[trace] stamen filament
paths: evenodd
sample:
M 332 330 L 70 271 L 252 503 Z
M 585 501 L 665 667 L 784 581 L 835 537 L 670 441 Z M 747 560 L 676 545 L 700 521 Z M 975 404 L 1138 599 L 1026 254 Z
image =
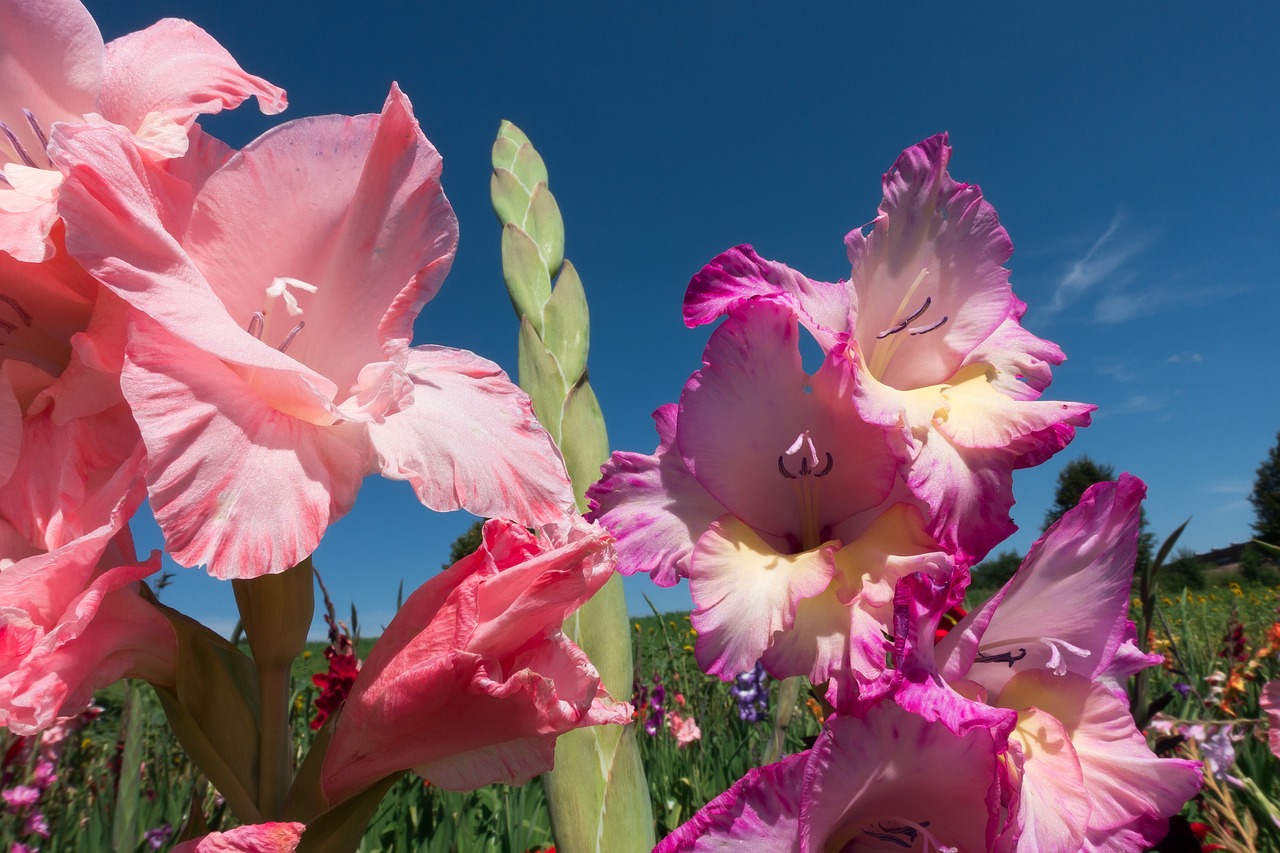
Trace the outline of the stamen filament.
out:
M 40 142 L 43 149 L 47 149 L 48 141 L 46 136 L 41 126 L 33 113 L 30 109 L 24 108 L 22 111 L 37 138 Z
M 38 168 L 36 164 L 30 156 L 15 134 L 5 122 L 0 121 L 0 130 L 7 138 L 14 153 L 28 166 L 34 168 Z
M 305 326 L 305 321 L 300 321 L 288 334 L 285 339 L 278 348 L 281 353 L 285 352 L 288 347 Z
M 265 316 L 263 312 L 257 311 L 252 315 L 247 328 L 248 333 L 252 335 L 255 339 L 261 340 L 265 324 Z

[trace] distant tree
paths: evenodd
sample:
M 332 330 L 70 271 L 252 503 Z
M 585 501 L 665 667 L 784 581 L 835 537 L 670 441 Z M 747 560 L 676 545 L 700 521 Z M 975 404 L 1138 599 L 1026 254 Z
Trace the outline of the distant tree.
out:
M 1022 557 L 1013 550 L 1007 550 L 994 557 L 989 558 L 973 567 L 972 586 L 984 589 L 998 589 L 1010 580 L 1021 564 Z
M 1256 538 L 1273 545 L 1280 545 L 1280 433 L 1276 444 L 1270 451 L 1268 456 L 1257 469 L 1255 481 L 1249 499 L 1255 509 L 1255 519 L 1253 527 Z
M 1163 566 L 1159 573 L 1159 585 L 1172 592 L 1188 589 L 1198 590 L 1204 589 L 1207 583 L 1206 573 L 1207 565 L 1199 560 L 1195 552 L 1188 548 L 1180 548 L 1175 559 Z
M 1042 532 L 1046 530 L 1068 511 L 1076 506 L 1086 490 L 1095 483 L 1116 481 L 1115 469 L 1110 465 L 1097 462 L 1085 455 L 1066 464 L 1059 473 L 1054 502 L 1050 509 L 1046 512 Z M 1156 539 L 1148 530 L 1144 508 L 1140 516 L 1137 568 L 1141 569 L 1151 563 Z
M 1248 543 L 1243 551 L 1240 566 L 1240 573 L 1243 580 L 1251 584 L 1267 586 L 1275 586 L 1280 584 L 1280 570 L 1270 553 L 1253 543 Z
M 453 542 L 450 548 L 449 561 L 441 567 L 447 569 L 456 562 L 478 550 L 482 542 L 482 529 L 485 519 L 478 519 L 463 533 Z

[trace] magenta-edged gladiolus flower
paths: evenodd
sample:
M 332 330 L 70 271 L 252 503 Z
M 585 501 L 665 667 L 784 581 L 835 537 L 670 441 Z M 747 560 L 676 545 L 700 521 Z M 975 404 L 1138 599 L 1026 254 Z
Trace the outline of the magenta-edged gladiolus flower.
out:
M 748 299 L 765 298 L 788 304 L 827 352 L 844 354 L 854 365 L 854 396 L 862 418 L 886 428 L 905 454 L 904 474 L 913 493 L 930 507 L 930 534 L 962 562 L 973 563 L 1013 531 L 1011 470 L 1042 462 L 1070 441 L 1076 427 L 1088 425 L 1092 405 L 1039 400 L 1063 354 L 1055 345 L 1034 336 L 1019 325 L 1026 306 L 1012 294 L 1004 264 L 1013 250 L 1007 234 L 977 186 L 952 181 L 946 170 L 951 152 L 945 133 L 907 149 L 883 178 L 884 198 L 870 235 L 857 228 L 845 238 L 852 270 L 849 282 L 816 282 L 782 265 L 759 257 L 748 245 L 722 253 L 691 281 L 685 302 L 685 320 L 691 326 L 711 322 Z
M 89 12 L 76 0 L 1 0 L 0 17 L 0 250 L 23 262 L 41 262 L 53 256 L 57 248 L 50 234 L 58 217 L 57 201 L 63 175 L 47 151 L 54 122 L 109 124 L 120 127 L 141 155 L 160 161 L 183 156 L 189 149 L 188 133 L 197 115 L 234 107 L 255 95 L 264 114 L 279 113 L 286 105 L 284 91 L 244 72 L 213 38 L 190 22 L 170 18 L 105 44 Z
M 1273 680 L 1265 683 L 1259 700 L 1260 708 L 1267 717 L 1268 721 L 1268 740 L 1271 751 L 1280 758 L 1280 680 Z
M 852 403 L 851 362 L 832 353 L 811 377 L 801 367 L 796 319 L 788 308 L 770 300 L 755 300 L 735 308 L 707 344 L 703 368 L 687 382 L 678 409 L 667 407 L 657 413 L 661 443 L 655 455 L 617 454 L 604 466 L 604 478 L 588 491 L 596 516 L 618 537 L 621 572 L 648 570 L 660 584 L 687 576 L 695 605 L 696 657 L 702 669 L 729 680 L 761 660 L 772 676 L 806 675 L 816 683 L 832 679 L 830 700 L 838 706 L 854 680 L 875 680 L 884 668 L 884 632 L 890 628 L 894 583 L 909 572 L 926 571 L 949 578 L 955 566 L 925 533 L 925 519 L 912 502 L 884 503 L 892 488 L 898 461 L 879 427 L 862 421 Z
M 59 128 L 50 148 L 68 175 L 60 194 L 70 253 L 132 307 L 121 384 L 147 447 L 147 476 L 151 503 L 173 557 L 185 565 L 205 564 L 219 578 L 247 578 L 285 570 L 313 552 L 328 524 L 349 510 L 362 479 L 368 472 L 410 481 L 426 506 L 542 525 L 573 511 L 573 499 L 561 457 L 522 394 L 497 366 L 466 351 L 430 346 L 409 349 L 414 317 L 439 288 L 456 252 L 457 222 L 440 186 L 441 158 L 418 127 L 407 98 L 394 86 L 380 116 L 306 118 L 274 129 L 233 156 L 200 186 L 189 216 L 169 199 L 170 180 L 113 129 L 89 126 Z
M 304 824 L 297 822 L 271 822 L 242 826 L 223 832 L 214 832 L 197 839 L 182 842 L 174 847 L 172 853 L 292 853 L 296 850 L 305 829 Z
M 984 727 L 1009 738 L 1005 767 L 1013 787 L 1006 806 L 1014 817 L 1001 845 L 1027 853 L 1049 849 L 1137 851 L 1161 839 L 1168 820 L 1200 787 L 1199 763 L 1155 757 L 1136 727 L 1125 700 L 1114 693 L 1111 678 L 1138 659 L 1127 614 L 1145 485 L 1135 477 L 1123 475 L 1118 483 L 1097 484 L 1034 545 L 1014 578 L 987 602 L 967 615 L 933 648 L 938 608 L 928 600 L 942 590 L 923 575 L 905 579 L 899 588 L 899 602 L 914 610 L 914 627 L 899 661 L 898 704 L 960 732 Z
M 0 552 L 0 724 L 21 735 L 30 735 L 53 724 L 57 718 L 77 714 L 91 702 L 94 691 L 124 677 L 140 677 L 157 684 L 171 685 L 176 666 L 177 640 L 167 619 L 139 591 L 140 580 L 160 569 L 159 551 L 144 562 L 137 561 L 126 523 L 135 508 L 140 491 L 117 486 L 119 492 L 134 495 L 121 501 L 108 523 L 77 540 L 46 553 Z M 0 535 L 0 547 L 19 539 Z
M 944 851 L 989 851 L 1000 825 L 997 747 L 990 733 L 979 729 L 959 737 L 940 724 L 928 722 L 888 702 L 871 709 L 865 718 L 838 715 L 830 718 L 811 750 L 793 755 L 776 764 L 752 770 L 729 790 L 715 799 L 657 846 L 658 853 L 748 849 L 765 853 L 881 850 Z
M 556 736 L 577 727 L 630 722 L 632 706 L 610 700 L 587 656 L 559 630 L 565 618 L 593 595 L 612 574 L 614 558 L 611 538 L 600 528 L 575 518 L 532 533 L 522 526 L 496 519 L 485 523 L 481 548 L 424 584 L 407 599 L 370 652 L 337 719 L 321 772 L 323 789 L 331 805 L 343 801 L 393 773 L 410 769 L 442 789 L 465 790 L 492 783 L 520 784 L 552 767 Z

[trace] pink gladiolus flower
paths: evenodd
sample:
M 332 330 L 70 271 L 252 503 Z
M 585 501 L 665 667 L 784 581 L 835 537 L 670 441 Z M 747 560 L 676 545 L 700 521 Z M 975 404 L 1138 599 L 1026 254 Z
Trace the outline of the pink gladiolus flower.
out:
M 929 533 L 961 562 L 971 564 L 1013 531 L 1011 471 L 1041 463 L 1071 440 L 1076 427 L 1087 425 L 1093 406 L 1039 400 L 1063 354 L 1056 346 L 1025 331 L 1019 323 L 1027 307 L 1012 294 L 1004 264 L 1012 252 L 1010 239 L 977 186 L 954 182 L 946 172 L 951 150 L 943 133 L 906 150 L 884 177 L 884 199 L 870 235 L 857 228 L 845 238 L 852 271 L 849 282 L 818 283 L 780 264 L 760 258 L 748 245 L 731 249 L 712 261 L 691 283 L 685 301 L 685 320 L 691 326 L 711 322 L 749 299 L 769 299 L 788 305 L 827 352 L 852 363 L 854 399 L 863 419 L 884 427 L 904 456 L 903 471 L 911 491 L 931 508 Z
M 676 739 L 678 748 L 682 748 L 693 742 L 701 739 L 702 733 L 693 716 L 683 716 L 673 710 L 667 716 L 667 724 L 672 736 Z
M 1280 680 L 1272 680 L 1265 683 L 1260 700 L 1260 708 L 1267 717 L 1268 721 L 1268 740 L 1271 751 L 1280 758 Z
M 305 829 L 304 824 L 296 822 L 280 822 L 240 826 L 226 832 L 214 832 L 200 838 L 187 841 L 174 847 L 172 853 L 294 853 Z
M 661 442 L 655 456 L 618 453 L 605 465 L 603 479 L 589 490 L 594 515 L 619 538 L 620 571 L 650 570 L 655 581 L 667 585 L 687 576 L 694 603 L 695 655 L 702 669 L 729 680 L 761 660 L 773 676 L 806 675 L 815 683 L 831 680 L 828 698 L 839 707 L 857 682 L 874 682 L 884 672 L 884 632 L 891 630 L 893 586 L 904 575 L 921 570 L 948 579 L 956 568 L 925 531 L 926 521 L 913 502 L 887 502 L 898 462 L 881 429 L 862 420 L 852 404 L 852 363 L 832 353 L 811 377 L 801 368 L 797 325 L 791 310 L 770 300 L 755 300 L 735 308 L 710 338 L 701 369 L 687 383 L 678 408 L 665 407 L 656 414 Z
M 614 558 L 611 540 L 602 529 L 576 518 L 534 533 L 502 519 L 485 523 L 482 548 L 424 584 L 409 597 L 370 652 L 337 719 L 322 769 L 322 788 L 331 805 L 341 802 L 394 772 L 410 769 L 443 789 L 464 790 L 492 783 L 520 784 L 552 767 L 555 737 L 575 727 L 630 722 L 632 706 L 611 701 L 586 655 L 559 630 L 563 620 L 596 592 L 611 575 Z
M 833 850 L 920 850 L 936 853 L 989 850 L 999 827 L 998 768 L 995 743 L 988 731 L 976 730 L 961 736 L 885 702 L 863 718 L 836 716 L 829 720 L 812 749 L 751 772 L 660 843 L 655 853 L 741 849 L 773 853 L 817 853 Z
M 1009 739 L 1004 767 L 1013 785 L 1006 806 L 1014 819 L 1002 838 L 1002 845 L 1027 853 L 1049 849 L 1140 851 L 1163 837 L 1168 820 L 1200 787 L 1199 763 L 1155 757 L 1134 724 L 1126 701 L 1112 692 L 1117 657 L 1130 672 L 1140 654 L 1132 647 L 1132 627 L 1127 617 L 1144 483 L 1126 474 L 1117 483 L 1097 484 L 1034 545 L 1017 574 L 998 594 L 966 616 L 933 648 L 934 633 L 942 591 L 930 578 L 907 578 L 899 588 L 900 612 L 913 611 L 911 636 L 899 639 L 897 702 L 960 733 L 985 728 Z
M 314 550 L 328 524 L 349 510 L 364 475 L 374 472 L 411 482 L 423 504 L 437 510 L 467 509 L 477 514 L 542 525 L 573 511 L 573 499 L 561 457 L 521 393 L 497 366 L 468 352 L 433 346 L 409 348 L 414 318 L 439 287 L 455 256 L 457 222 L 440 186 L 441 158 L 419 128 L 406 97 L 394 87 L 380 116 L 310 118 L 277 127 L 233 156 L 201 186 L 189 211 L 170 194 L 172 180 L 111 127 L 64 127 L 52 137 L 53 158 L 69 174 L 60 194 L 70 253 L 132 307 L 121 384 L 147 447 L 147 479 L 152 506 L 173 558 L 186 565 L 206 564 L 217 578 L 248 578 L 288 569 Z
M 176 638 L 167 619 L 139 593 L 139 581 L 160 569 L 159 552 L 141 564 L 137 559 L 125 523 L 136 507 L 137 497 L 123 499 L 106 525 L 60 548 L 36 554 L 20 553 L 18 560 L 0 552 L 0 698 L 0 723 L 19 735 L 30 735 L 53 724 L 57 718 L 76 714 L 90 703 L 94 691 L 124 677 L 141 677 L 158 684 L 172 685 L 177 653 Z M 137 495 L 137 490 L 121 487 L 117 490 Z
M 25 263 L 46 261 L 58 250 L 50 235 L 58 216 L 58 192 L 64 176 L 46 150 L 56 121 L 120 126 L 138 152 L 157 161 L 180 157 L 188 151 L 188 133 L 197 115 L 239 105 L 250 96 L 256 96 L 264 113 L 278 113 L 286 106 L 284 91 L 244 72 L 212 37 L 188 21 L 168 19 L 104 45 L 97 27 L 87 10 L 76 0 L 2 0 L 0 12 L 0 250 Z

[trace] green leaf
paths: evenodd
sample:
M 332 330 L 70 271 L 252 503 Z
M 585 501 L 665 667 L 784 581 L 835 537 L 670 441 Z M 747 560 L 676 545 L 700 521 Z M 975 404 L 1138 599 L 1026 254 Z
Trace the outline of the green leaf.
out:
M 509 139 L 516 143 L 517 147 L 530 144 L 530 140 L 519 127 L 506 119 L 500 122 L 499 136 Z
M 547 348 L 556 358 L 567 382 L 573 383 L 585 373 L 589 346 L 589 315 L 584 291 L 576 270 L 569 261 L 564 261 L 559 278 L 543 311 L 543 338 Z
M 530 203 L 530 191 L 523 187 L 513 173 L 505 169 L 495 169 L 491 177 L 491 201 L 500 222 L 505 225 L 514 224 L 523 227 Z
M 559 444 L 565 387 L 559 366 L 554 357 L 546 348 L 527 317 L 522 318 L 518 346 L 518 377 L 520 387 L 528 393 L 532 401 L 535 415 L 554 440 Z
M 308 821 L 297 849 L 297 853 L 348 853 L 359 848 L 367 826 L 387 792 L 404 773 L 395 773 L 355 796 L 347 799 L 312 820 Z
M 564 258 L 564 226 L 559 208 L 552 194 L 545 183 L 539 183 L 533 189 L 525 222 L 526 229 L 537 245 L 547 269 L 551 275 L 558 273 Z
M 1163 566 L 1168 556 L 1172 551 L 1191 519 L 1188 518 L 1168 536 L 1159 549 L 1152 563 L 1153 571 L 1158 571 L 1159 568 Z
M 536 331 L 541 332 L 544 306 L 551 296 L 551 284 L 547 269 L 537 247 L 527 233 L 515 225 L 509 224 L 503 228 L 501 244 L 504 277 L 512 304 L 518 316 L 528 318 Z
M 141 791 L 143 752 L 144 712 L 136 686 L 130 682 L 126 687 L 126 699 L 124 703 L 121 726 L 123 730 L 123 746 L 112 830 L 112 847 L 116 850 L 130 850 L 135 848 L 140 840 L 138 822 L 138 807 Z
M 167 616 L 176 633 L 178 652 L 174 686 L 153 685 L 172 728 L 190 758 L 201 769 L 226 800 L 235 815 L 244 823 L 260 822 L 261 816 L 256 804 L 258 791 L 260 703 L 255 663 L 220 636 L 184 614 L 157 602 L 156 606 Z
M 561 430 L 562 438 L 559 442 L 573 486 L 575 497 L 580 510 L 586 510 L 585 491 L 601 477 L 600 467 L 609 458 L 609 448 L 602 413 L 597 399 L 588 382 L 584 380 L 570 392 L 565 404 Z

